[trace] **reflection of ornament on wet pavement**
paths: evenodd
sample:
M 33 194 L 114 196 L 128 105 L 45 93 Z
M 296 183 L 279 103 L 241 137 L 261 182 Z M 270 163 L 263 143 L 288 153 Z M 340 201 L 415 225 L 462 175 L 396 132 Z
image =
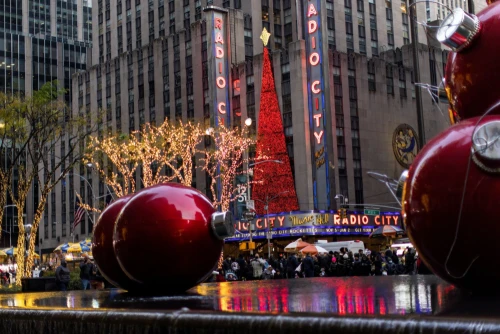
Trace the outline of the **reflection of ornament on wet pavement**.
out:
M 471 118 L 447 129 L 427 144 L 417 157 L 410 168 L 405 187 L 403 202 L 403 214 L 408 234 L 422 259 L 437 275 L 458 286 L 471 290 L 498 290 L 496 282 L 500 281 L 500 258 L 491 255 L 497 253 L 497 237 L 500 233 L 498 197 L 500 186 L 500 178 L 496 173 L 500 172 L 500 149 L 498 143 L 500 132 L 500 116 L 486 116 L 482 118 Z M 483 165 L 492 170 L 487 172 Z M 477 164 L 476 160 L 480 161 L 481 165 Z
M 396 159 L 403 167 L 408 168 L 411 164 L 418 152 L 418 138 L 416 132 L 410 125 L 406 124 L 400 124 L 395 130 L 393 134 L 393 138 L 392 142 L 394 154 Z
M 234 224 L 232 216 L 229 212 L 216 212 L 208 198 L 196 189 L 173 183 L 168 183 L 145 188 L 130 198 L 116 201 L 103 212 L 104 217 L 96 228 L 95 244 L 112 237 L 114 253 L 120 268 L 129 280 L 115 278 L 114 282 L 133 293 L 163 294 L 181 293 L 203 281 L 212 273 L 222 251 L 223 239 L 234 234 Z M 96 261 L 103 272 L 110 278 L 120 275 L 113 261 L 105 261 L 98 246 Z M 109 236 L 112 217 L 116 217 L 113 234 Z M 109 252 L 109 243 L 105 243 L 104 245 Z

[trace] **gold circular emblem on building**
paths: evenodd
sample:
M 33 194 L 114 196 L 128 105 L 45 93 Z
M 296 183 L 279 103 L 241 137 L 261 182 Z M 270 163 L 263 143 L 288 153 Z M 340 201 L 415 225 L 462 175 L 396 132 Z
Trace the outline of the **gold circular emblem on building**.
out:
M 406 124 L 400 124 L 395 130 L 393 134 L 393 138 L 392 143 L 395 157 L 399 164 L 405 168 L 409 168 L 409 167 L 415 158 L 417 154 L 419 149 L 418 144 L 418 137 L 416 132 L 410 125 Z

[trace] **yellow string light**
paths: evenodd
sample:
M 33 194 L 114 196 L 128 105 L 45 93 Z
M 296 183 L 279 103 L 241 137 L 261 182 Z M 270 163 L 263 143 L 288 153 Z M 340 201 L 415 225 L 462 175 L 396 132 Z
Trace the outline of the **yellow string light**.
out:
M 236 200 L 234 182 L 236 177 L 239 173 L 238 171 L 246 161 L 242 158 L 247 149 L 256 142 L 247 136 L 245 129 L 227 129 L 224 125 L 220 125 L 217 130 L 209 133 L 215 145 L 216 149 L 212 150 L 206 150 L 205 153 L 204 163 L 202 168 L 208 173 L 211 178 L 210 188 L 213 195 L 213 204 L 217 209 L 219 206 L 221 211 L 228 211 L 231 202 Z M 220 193 L 217 192 L 217 184 L 220 184 Z

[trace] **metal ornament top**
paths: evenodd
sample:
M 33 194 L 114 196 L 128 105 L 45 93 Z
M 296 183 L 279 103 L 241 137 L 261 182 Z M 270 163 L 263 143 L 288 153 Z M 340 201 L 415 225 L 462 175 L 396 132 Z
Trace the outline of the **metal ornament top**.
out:
M 491 160 L 495 160 L 500 161 L 500 121 L 493 121 L 484 124 L 478 127 L 475 131 L 473 135 L 472 141 L 473 147 L 473 152 L 483 158 Z
M 466 13 L 462 8 L 455 8 L 443 21 L 438 29 L 436 37 L 437 37 L 438 41 L 447 46 L 456 52 L 459 52 L 469 45 L 479 33 L 481 25 L 477 17 L 474 15 Z

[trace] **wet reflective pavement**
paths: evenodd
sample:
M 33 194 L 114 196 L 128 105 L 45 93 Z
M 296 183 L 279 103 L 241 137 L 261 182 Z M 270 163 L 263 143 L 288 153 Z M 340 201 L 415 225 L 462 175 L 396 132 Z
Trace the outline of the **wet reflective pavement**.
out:
M 27 293 L 0 295 L 0 308 L 39 309 L 106 310 L 140 310 L 144 311 L 159 310 L 171 311 L 185 308 L 197 311 L 221 311 L 226 312 L 280 314 L 295 313 L 323 313 L 341 315 L 374 315 L 383 316 L 406 315 L 487 316 L 497 317 L 500 313 L 499 298 L 477 298 L 455 288 L 435 276 L 391 276 L 372 277 L 319 278 L 303 279 L 202 284 L 181 295 L 160 297 L 141 297 L 133 296 L 122 290 L 58 292 L 34 293 Z

